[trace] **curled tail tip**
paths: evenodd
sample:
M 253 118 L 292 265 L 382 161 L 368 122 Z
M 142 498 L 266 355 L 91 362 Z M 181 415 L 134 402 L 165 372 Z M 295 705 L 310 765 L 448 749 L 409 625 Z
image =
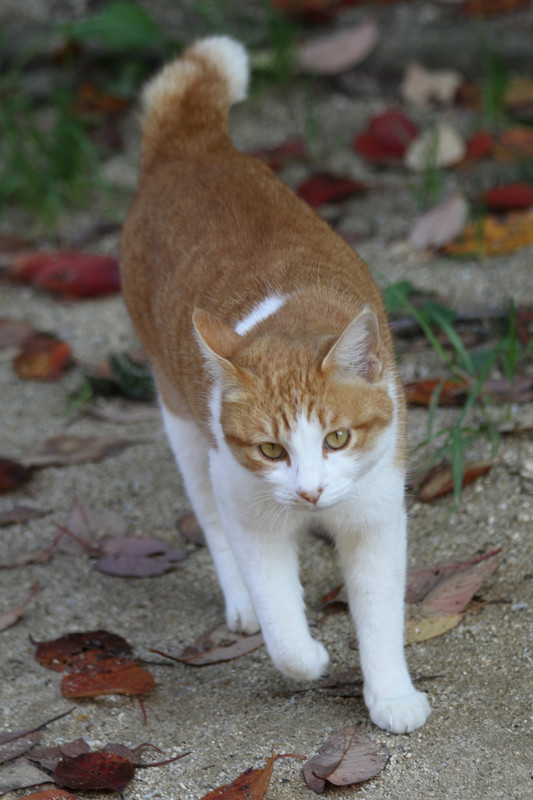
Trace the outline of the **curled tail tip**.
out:
M 217 35 L 200 40 L 193 45 L 187 52 L 207 59 L 213 63 L 217 70 L 225 75 L 228 85 L 231 103 L 235 103 L 245 99 L 247 92 L 250 72 L 248 55 L 244 45 L 229 36 Z
M 198 76 L 199 66 L 198 62 L 208 62 L 225 81 L 227 86 L 229 104 L 236 103 L 246 98 L 250 72 L 248 55 L 243 45 L 228 36 L 218 35 L 199 40 L 184 52 L 180 57 L 163 68 L 144 88 L 142 94 L 142 104 L 146 115 L 154 109 L 162 107 L 166 101 L 180 96 Z

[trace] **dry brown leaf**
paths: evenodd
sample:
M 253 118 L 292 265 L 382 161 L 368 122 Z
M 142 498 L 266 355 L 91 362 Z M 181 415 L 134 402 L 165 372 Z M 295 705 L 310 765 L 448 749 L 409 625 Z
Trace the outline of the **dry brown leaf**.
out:
M 128 536 L 114 537 L 106 536 L 100 542 L 98 548 L 98 559 L 95 565 L 99 571 L 109 574 L 133 577 L 149 577 L 163 574 L 174 567 L 185 558 L 187 554 L 172 547 L 169 543 L 162 540 L 144 536 Z
M 89 461 L 97 461 L 119 453 L 124 449 L 142 441 L 130 439 L 92 436 L 88 437 L 81 437 L 65 434 L 49 438 L 36 447 L 25 454 L 20 460 L 24 466 L 33 467 L 61 466 L 85 463 Z
M 379 30 L 377 24 L 372 18 L 348 30 L 337 31 L 301 45 L 298 50 L 298 59 L 301 67 L 310 72 L 323 75 L 336 75 L 352 68 L 365 59 L 375 47 L 379 38 Z
M 211 791 L 200 800 L 263 800 L 271 780 L 274 764 L 276 760 L 287 757 L 298 758 L 304 758 L 293 754 L 279 754 L 268 758 L 264 767 L 254 769 L 250 768 L 240 775 L 231 783 L 217 788 Z
M 205 546 L 206 542 L 205 535 L 197 520 L 196 516 L 193 512 L 189 512 L 178 520 L 178 529 L 182 536 L 193 543 L 199 546 Z
M 465 614 L 428 614 L 428 615 L 405 619 L 404 640 L 406 645 L 420 643 L 442 635 L 458 625 L 462 620 Z
M 24 757 L 22 757 L 0 770 L 0 797 L 8 792 L 54 782 L 49 774 L 38 769 Z
M 452 466 L 446 463 L 442 463 L 432 467 L 419 484 L 416 499 L 421 502 L 430 502 L 447 494 L 450 494 L 454 489 L 454 480 Z M 466 463 L 464 466 L 462 484 L 463 488 L 481 476 L 489 472 L 492 468 L 494 462 L 490 460 L 479 460 L 481 461 Z
M 429 592 L 422 602 L 421 607 L 424 613 L 437 613 L 451 615 L 461 613 L 485 581 L 497 568 L 499 563 L 496 551 L 483 560 L 447 573 L 442 578 Z
M 49 512 L 17 504 L 12 507 L 1 512 L 0 513 L 0 526 L 5 526 L 13 524 L 21 524 L 40 517 Z
M 22 617 L 27 606 L 33 598 L 39 586 L 39 582 L 37 580 L 33 585 L 28 596 L 20 605 L 9 611 L 0 614 L 0 632 L 10 627 L 18 621 Z
M 468 220 L 469 206 L 462 194 L 458 193 L 443 201 L 419 218 L 412 229 L 409 238 L 409 242 L 414 249 L 422 250 L 430 248 L 439 248 L 456 238 L 464 229 Z
M 316 793 L 320 793 L 324 790 L 327 781 L 337 786 L 344 786 L 362 782 L 374 777 L 383 769 L 389 759 L 389 753 L 387 749 L 373 741 L 356 726 L 350 726 L 337 733 L 333 734 L 321 748 L 318 754 L 306 762 L 304 769 L 304 778 L 307 785 Z
M 432 129 L 425 131 L 410 143 L 406 151 L 404 158 L 405 165 L 414 172 L 424 172 L 429 169 L 452 166 L 458 163 L 466 156 L 466 144 L 457 131 L 450 125 L 446 123 L 440 123 Z
M 425 107 L 433 101 L 446 104 L 453 102 L 458 88 L 464 79 L 456 70 L 428 70 L 422 65 L 418 63 L 412 63 L 405 71 L 401 86 L 401 92 L 404 100 L 417 106 Z
M 172 660 L 182 662 L 195 666 L 202 666 L 234 659 L 251 652 L 263 645 L 264 641 L 261 633 L 252 635 L 233 633 L 229 631 L 225 625 L 222 625 L 202 635 L 191 645 L 184 649 L 180 656 L 175 657 L 154 649 L 152 651 Z
M 119 537 L 127 535 L 127 524 L 117 513 L 107 510 L 99 510 L 84 506 L 76 500 L 75 506 L 69 516 L 64 528 L 75 536 L 64 536 L 59 545 L 60 550 L 71 553 L 86 553 L 89 548 L 97 548 L 99 539 L 105 536 L 114 536 Z

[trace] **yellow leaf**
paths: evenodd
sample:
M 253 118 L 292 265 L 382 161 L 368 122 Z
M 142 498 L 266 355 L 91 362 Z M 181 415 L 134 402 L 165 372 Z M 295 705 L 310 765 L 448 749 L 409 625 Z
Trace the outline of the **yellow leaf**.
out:
M 452 255 L 495 255 L 506 254 L 522 248 L 533 243 L 533 211 L 529 210 L 525 212 L 513 212 L 508 214 L 503 218 L 499 218 L 493 215 L 488 215 L 479 222 L 468 225 L 461 236 L 456 240 L 444 246 L 444 251 Z
M 406 645 L 423 642 L 442 635 L 446 633 L 459 624 L 463 618 L 463 614 L 446 615 L 436 614 L 430 614 L 416 618 L 407 619 L 405 624 L 404 639 Z

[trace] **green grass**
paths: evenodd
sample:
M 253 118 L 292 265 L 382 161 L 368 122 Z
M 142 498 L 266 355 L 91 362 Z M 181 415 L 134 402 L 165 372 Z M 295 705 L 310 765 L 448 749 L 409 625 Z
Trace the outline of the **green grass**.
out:
M 427 437 L 414 449 L 430 448 L 428 467 L 443 459 L 449 460 L 452 465 L 455 503 L 461 500 L 465 460 L 468 452 L 481 437 L 489 439 L 494 453 L 499 445 L 499 433 L 493 417 L 488 411 L 491 403 L 484 393 L 484 385 L 492 370 L 497 366 L 502 370 L 513 388 L 519 364 L 530 355 L 533 349 L 533 336 L 525 348 L 520 342 L 517 333 L 514 303 L 510 303 L 508 329 L 491 348 L 468 353 L 454 327 L 455 314 L 451 309 L 429 300 L 416 308 L 409 299 L 413 287 L 406 281 L 386 286 L 384 297 L 389 313 L 408 312 L 416 321 L 445 368 L 445 374 L 433 394 L 429 408 Z M 446 379 L 456 379 L 468 387 L 466 401 L 454 423 L 444 428 L 435 429 L 436 411 Z M 466 422 L 475 404 L 481 411 L 481 420 L 474 428 Z M 439 335 L 443 334 L 448 346 L 443 345 Z

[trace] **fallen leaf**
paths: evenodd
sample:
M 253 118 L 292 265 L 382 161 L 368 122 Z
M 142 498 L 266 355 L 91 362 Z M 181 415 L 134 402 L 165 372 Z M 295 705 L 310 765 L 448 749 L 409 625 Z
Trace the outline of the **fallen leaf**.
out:
M 0 318 L 0 349 L 22 346 L 35 332 L 34 327 L 22 320 L 17 320 L 6 318 Z
M 493 135 L 489 131 L 483 130 L 479 130 L 469 138 L 466 144 L 466 149 L 465 158 L 468 160 L 478 160 L 487 158 L 491 155 L 494 143 Z
M 530 5 L 530 0 L 465 0 L 462 4 L 460 8 L 463 14 L 474 17 L 483 17 L 506 13 Z
M 18 800 L 76 800 L 76 796 L 58 787 L 52 787 L 23 796 Z
M 258 149 L 250 152 L 250 155 L 264 161 L 273 171 L 278 171 L 284 167 L 294 159 L 301 159 L 307 157 L 307 147 L 305 141 L 299 138 L 293 138 L 280 145 L 272 147 Z
M 252 635 L 240 634 L 229 632 L 226 625 L 222 625 L 202 635 L 191 645 L 184 649 L 180 656 L 174 657 L 157 650 L 152 651 L 172 660 L 183 662 L 193 666 L 202 666 L 234 659 L 251 652 L 263 645 L 264 641 L 261 633 Z
M 40 739 L 41 735 L 40 730 L 35 730 L 20 736 L 3 744 L 0 743 L 0 764 L 18 757 L 34 746 Z
M 485 192 L 482 198 L 483 203 L 489 211 L 506 211 L 516 209 L 523 209 L 533 206 L 533 188 L 528 184 L 524 182 L 517 182 L 496 187 Z
M 59 340 L 52 336 L 42 333 L 35 333 L 24 342 L 22 349 L 13 361 L 13 367 L 19 378 L 35 380 L 52 381 L 60 379 L 70 364 L 72 355 L 70 346 L 65 342 Z
M 408 404 L 415 405 L 430 406 L 435 396 L 436 389 L 439 389 L 438 403 L 441 406 L 454 406 L 463 404 L 465 400 L 468 388 L 467 384 L 458 380 L 450 379 L 444 380 L 437 378 L 430 379 L 420 379 L 404 383 L 405 394 Z
M 4 526 L 12 524 L 21 524 L 40 517 L 46 514 L 48 512 L 37 509 L 17 504 L 13 507 L 0 512 L 0 526 Z
M 177 550 L 165 541 L 145 536 L 141 537 L 129 536 L 114 537 L 106 536 L 99 542 L 99 554 L 95 567 L 102 572 L 115 575 L 135 577 L 147 577 L 159 575 L 173 568 L 187 556 L 185 552 Z
M 201 800 L 263 800 L 271 780 L 274 764 L 276 760 L 287 757 L 298 758 L 304 758 L 293 754 L 280 754 L 275 756 L 273 755 L 268 758 L 264 767 L 254 769 L 250 768 L 236 778 L 232 783 L 216 788 L 204 796 Z
M 0 770 L 0 796 L 12 791 L 28 788 L 52 782 L 50 775 L 38 769 L 24 757 L 22 757 Z
M 446 123 L 440 123 L 432 129 L 425 131 L 410 143 L 405 153 L 404 160 L 405 165 L 414 172 L 424 172 L 429 169 L 433 169 L 451 166 L 460 162 L 466 156 L 466 145 L 462 138 L 452 126 Z
M 135 768 L 128 759 L 113 753 L 99 752 L 84 753 L 76 757 L 64 759 L 59 761 L 54 771 L 54 780 L 59 786 L 72 789 L 91 790 L 114 790 L 120 795 L 133 778 L 135 774 Z
M 353 146 L 356 152 L 370 162 L 378 164 L 384 164 L 402 159 L 410 142 L 418 136 L 418 128 L 410 118 L 401 111 L 394 109 L 390 109 L 373 117 L 368 124 L 366 129 L 354 139 Z
M 102 407 L 98 402 L 84 409 L 84 413 L 96 419 L 115 424 L 134 425 L 142 424 L 148 422 L 159 421 L 161 416 L 159 410 L 155 405 L 136 402 L 123 402 L 117 406 Z
M 127 447 L 137 444 L 140 440 L 94 436 L 82 437 L 64 434 L 49 438 L 25 454 L 21 461 L 24 466 L 31 467 L 61 466 L 85 463 L 89 461 L 97 461 L 119 453 Z
M 36 642 L 35 658 L 43 666 L 52 670 L 62 672 L 73 666 L 79 668 L 86 660 L 88 653 L 92 654 L 97 653 L 101 659 L 130 656 L 133 651 L 131 646 L 122 636 L 103 630 L 71 633 L 53 640 L 48 641 Z
M 454 491 L 454 487 L 453 470 L 450 464 L 445 463 L 441 463 L 430 469 L 419 484 L 416 499 L 420 502 L 430 502 Z M 481 460 L 481 461 L 466 463 L 463 470 L 463 479 L 462 484 L 463 488 L 491 470 L 494 462 L 489 460 Z
M 32 475 L 33 469 L 29 466 L 23 464 L 16 460 L 5 458 L 0 458 L 0 493 L 18 489 L 26 483 Z
M 363 782 L 376 776 L 385 766 L 389 758 L 389 753 L 386 748 L 374 742 L 356 726 L 349 726 L 331 736 L 314 757 L 307 761 L 304 767 L 304 779 L 309 788 L 316 793 L 322 793 L 327 782 L 337 786 L 344 786 Z
M 520 114 L 525 110 L 533 106 L 533 79 L 529 76 L 519 76 L 510 80 L 505 90 L 504 101 L 505 108 L 512 112 Z
M 196 516 L 192 511 L 182 516 L 178 521 L 178 530 L 183 537 L 195 544 L 199 546 L 206 546 L 206 542 L 205 535 L 197 520 Z
M 10 627 L 18 621 L 22 617 L 27 606 L 33 598 L 39 586 L 39 582 L 37 580 L 33 585 L 27 598 L 20 605 L 9 611 L 0 614 L 0 632 Z
M 0 563 L 0 569 L 14 568 L 31 564 L 43 564 L 49 561 L 53 552 L 63 535 L 63 532 L 59 532 L 53 540 L 50 545 L 43 549 L 31 551 L 21 555 L 14 556 L 6 562 Z
M 416 249 L 423 250 L 430 248 L 439 248 L 456 238 L 464 229 L 468 220 L 469 206 L 462 194 L 458 193 L 443 201 L 420 217 L 412 228 L 409 238 L 410 245 Z
M 50 724 L 70 714 L 73 709 L 69 709 L 69 710 L 53 717 L 30 728 L 20 730 L 4 731 L 0 732 L 0 744 L 2 745 L 6 743 L 28 735 L 33 732 L 38 731 Z
M 28 756 L 31 761 L 37 763 L 42 768 L 52 772 L 60 760 L 66 757 L 74 757 L 86 752 L 90 752 L 90 747 L 84 739 L 78 738 L 72 742 L 64 743 L 58 746 L 34 749 Z
M 411 605 L 421 603 L 436 586 L 451 574 L 461 573 L 480 563 L 492 558 L 501 552 L 499 549 L 480 555 L 476 556 L 464 561 L 441 564 L 423 567 L 415 569 L 409 571 L 407 577 L 405 601 Z
M 424 107 L 433 102 L 448 104 L 454 100 L 458 88 L 464 79 L 456 70 L 429 70 L 419 63 L 412 63 L 407 68 L 404 74 L 400 89 L 404 100 L 417 106 Z
M 31 284 L 69 299 L 89 298 L 115 294 L 120 291 L 120 276 L 118 260 L 109 256 L 72 252 L 40 252 L 13 257 L 13 262 L 7 273 L 9 278 Z
M 301 67 L 307 71 L 322 75 L 337 75 L 352 68 L 364 60 L 374 49 L 379 38 L 379 30 L 377 24 L 372 18 L 352 28 L 334 32 L 322 36 L 314 40 L 300 45 L 297 50 L 298 60 Z
M 429 592 L 422 602 L 421 607 L 424 613 L 460 614 L 485 581 L 497 568 L 499 563 L 496 552 L 483 560 L 446 573 L 442 578 Z
M 517 310 L 515 323 L 518 337 L 522 345 L 527 346 L 533 334 L 533 308 L 521 308 Z
M 504 220 L 489 214 L 477 223 L 471 223 L 467 225 L 463 233 L 454 241 L 444 245 L 444 252 L 458 256 L 500 255 L 509 253 L 522 248 L 533 243 L 533 210 L 521 212 L 517 211 L 508 213 Z
M 523 126 L 517 126 L 509 128 L 501 133 L 494 143 L 492 154 L 496 160 L 508 163 L 514 163 L 528 160 L 533 158 L 533 129 Z
M 98 662 L 95 669 L 90 668 L 86 671 L 76 671 L 65 675 L 61 682 L 61 692 L 65 698 L 77 699 L 116 694 L 132 696 L 138 696 L 151 690 L 156 683 L 150 672 L 131 660 L 113 658 Z
M 296 19 L 305 24 L 323 24 L 330 21 L 334 15 L 334 9 L 332 8 L 330 0 L 271 0 L 272 4 L 278 9 L 286 14 L 290 18 Z
M 533 376 L 516 375 L 512 381 L 506 378 L 488 379 L 484 383 L 483 388 L 487 395 L 499 403 L 524 403 L 533 400 Z
M 335 176 L 328 173 L 317 173 L 300 184 L 295 193 L 315 209 L 324 204 L 341 201 L 357 194 L 362 194 L 368 190 L 368 185 L 360 181 Z
M 110 94 L 104 91 L 98 86 L 92 83 L 85 83 L 78 87 L 75 99 L 70 108 L 75 115 L 84 116 L 122 114 L 128 109 L 131 104 L 131 99 L 124 97 Z
M 75 536 L 64 536 L 59 544 L 59 549 L 63 551 L 76 554 L 85 553 L 92 548 L 97 550 L 99 539 L 105 536 L 121 537 L 127 535 L 127 524 L 117 513 L 107 510 L 99 510 L 84 506 L 77 500 L 63 528 Z
M 464 619 L 464 614 L 457 614 L 453 615 L 445 614 L 429 614 L 425 616 L 419 616 L 406 619 L 404 630 L 404 641 L 405 645 L 409 645 L 424 642 L 443 635 L 458 625 Z

